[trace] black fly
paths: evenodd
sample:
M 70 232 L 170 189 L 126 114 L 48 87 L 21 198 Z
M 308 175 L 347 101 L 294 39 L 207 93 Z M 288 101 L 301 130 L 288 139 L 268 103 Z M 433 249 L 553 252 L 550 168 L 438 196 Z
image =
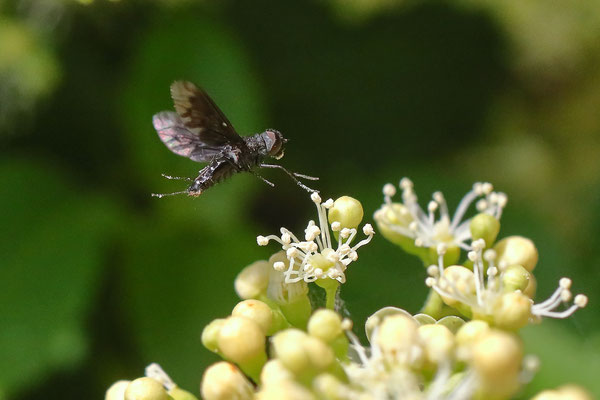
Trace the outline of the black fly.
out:
M 287 141 L 279 131 L 268 129 L 261 133 L 246 137 L 240 137 L 226 117 L 206 93 L 191 82 L 177 81 L 171 85 L 170 89 L 176 112 L 163 111 L 153 116 L 153 125 L 163 143 L 174 153 L 197 162 L 208 162 L 195 179 L 162 175 L 169 179 L 180 179 L 192 182 L 186 191 L 164 194 L 152 194 L 156 197 L 186 193 L 191 196 L 198 196 L 215 184 L 238 172 L 249 171 L 271 186 L 275 185 L 259 175 L 253 170 L 257 167 L 282 169 L 301 187 L 310 192 L 315 191 L 299 181 L 297 177 L 316 181 L 317 178 L 291 172 L 279 165 L 262 163 L 266 157 L 281 158 L 284 154 L 284 145 Z

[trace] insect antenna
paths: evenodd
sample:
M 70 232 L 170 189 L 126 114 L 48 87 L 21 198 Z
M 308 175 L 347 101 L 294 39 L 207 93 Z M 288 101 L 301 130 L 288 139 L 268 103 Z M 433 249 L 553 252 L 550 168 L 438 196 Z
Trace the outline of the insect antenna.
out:
M 189 192 L 185 191 L 178 191 L 180 192 L 175 192 L 171 193 L 163 194 L 152 193 L 151 196 L 153 197 L 162 198 L 168 196 L 172 196 L 180 194 L 186 194 Z
M 318 194 L 318 190 L 315 190 L 310 188 L 298 180 L 296 176 L 312 180 L 317 180 L 320 178 L 310 177 L 305 175 L 293 173 L 288 170 L 284 167 L 280 165 L 272 164 L 260 164 L 260 167 L 267 168 L 274 168 L 283 170 L 283 171 L 293 179 L 296 184 L 305 190 L 312 193 L 313 192 L 317 192 Z
M 272 187 L 275 187 L 275 184 L 269 181 L 260 175 L 253 171 L 252 171 L 254 176 L 255 176 L 267 184 Z
M 184 177 L 172 176 L 164 174 L 161 174 L 161 176 L 167 179 L 172 180 L 180 180 L 193 181 L 193 179 L 189 177 Z

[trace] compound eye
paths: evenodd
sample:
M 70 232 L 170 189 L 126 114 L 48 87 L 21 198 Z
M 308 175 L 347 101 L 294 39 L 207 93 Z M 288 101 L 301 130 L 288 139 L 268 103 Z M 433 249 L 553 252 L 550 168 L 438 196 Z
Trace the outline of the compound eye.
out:
M 272 131 L 266 131 L 267 136 L 269 140 L 268 149 L 268 154 L 272 157 L 279 159 L 283 156 L 283 141 L 281 136 L 278 132 Z

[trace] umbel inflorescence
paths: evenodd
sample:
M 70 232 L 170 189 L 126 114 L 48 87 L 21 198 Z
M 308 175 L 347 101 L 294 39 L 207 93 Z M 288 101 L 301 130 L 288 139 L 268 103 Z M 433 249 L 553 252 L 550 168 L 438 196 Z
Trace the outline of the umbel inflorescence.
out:
M 279 235 L 257 236 L 259 246 L 269 246 L 274 241 L 280 248 L 267 260 L 257 261 L 244 268 L 235 279 L 235 290 L 241 299 L 229 316 L 212 321 L 202 332 L 202 345 L 224 358 L 204 371 L 200 392 L 204 400 L 285 400 L 494 399 L 510 399 L 532 378 L 538 366 L 537 358 L 524 354 L 518 330 L 545 317 L 566 318 L 587 304 L 586 295 L 572 296 L 570 279 L 562 277 L 555 292 L 545 301 L 534 303 L 536 281 L 533 272 L 538 260 L 537 249 L 531 240 L 518 235 L 498 239 L 502 212 L 507 203 L 507 195 L 494 191 L 490 183 L 475 183 L 451 216 L 443 194 L 436 192 L 424 211 L 420 206 L 411 181 L 405 178 L 400 183 L 402 202 L 395 202 L 396 188 L 389 183 L 384 186 L 384 203 L 373 215 L 379 231 L 388 240 L 421 260 L 427 271 L 425 283 L 431 291 L 421 312 L 414 315 L 398 307 L 386 306 L 367 319 L 365 328 L 368 344 L 362 344 L 352 330 L 353 322 L 342 317 L 336 307 L 341 285 L 351 278 L 350 264 L 358 261 L 359 251 L 373 239 L 375 232 L 370 224 L 361 225 L 363 211 L 361 203 L 349 196 L 323 201 L 316 192 L 310 196 L 317 209 L 317 220 L 309 221 L 302 236 L 282 227 Z M 179 388 L 157 364 L 150 364 L 143 378 L 117 382 L 107 390 L 106 400 L 194 400 L 196 396 Z M 534 399 L 591 399 L 584 390 L 574 385 L 541 392 Z M 312 304 L 309 295 L 309 284 L 325 292 L 325 304 Z M 471 217 L 466 217 L 472 208 L 477 209 Z

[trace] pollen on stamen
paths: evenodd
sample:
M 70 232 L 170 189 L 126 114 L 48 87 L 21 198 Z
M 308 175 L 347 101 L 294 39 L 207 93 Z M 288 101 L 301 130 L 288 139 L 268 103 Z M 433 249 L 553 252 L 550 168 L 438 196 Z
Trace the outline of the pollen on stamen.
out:
M 404 190 L 408 190 L 412 189 L 413 185 L 413 183 L 409 178 L 405 177 L 401 179 L 399 184 L 400 188 Z
M 469 251 L 467 254 L 468 259 L 473 262 L 475 262 L 478 258 L 477 252 L 475 251 Z
M 332 207 L 334 203 L 333 199 L 329 198 L 331 199 L 329 199 L 322 204 L 326 209 L 328 209 Z
M 482 182 L 482 187 L 481 187 L 483 194 L 487 195 L 491 193 L 493 190 L 493 186 L 492 184 L 488 182 L 484 182 L 483 184 Z
M 365 224 L 363 227 L 363 233 L 368 236 L 370 236 L 375 234 L 375 232 L 371 224 Z
M 426 277 L 425 283 L 427 287 L 433 287 L 436 283 L 437 280 L 436 279 L 432 277 L 428 277 L 427 279 Z
M 476 202 L 476 209 L 480 212 L 482 212 L 486 210 L 487 209 L 489 205 L 487 201 L 488 200 L 482 199 Z
M 560 279 L 559 284 L 560 287 L 566 289 L 570 289 L 572 283 L 571 279 L 564 277 Z
M 337 221 L 335 221 L 331 223 L 331 227 L 332 231 L 336 232 L 340 231 L 341 227 L 341 223 Z
M 348 228 L 343 228 L 340 232 L 340 237 L 344 239 L 345 239 L 349 237 L 351 233 L 351 230 Z
M 391 197 L 393 197 L 396 193 L 396 189 L 394 185 L 390 183 L 386 183 L 383 188 L 383 192 L 384 196 Z
M 588 302 L 588 298 L 587 296 L 582 294 L 579 294 L 575 296 L 574 300 L 574 304 L 578 306 L 580 308 L 585 308 Z
M 286 244 L 290 244 L 291 242 L 291 237 L 289 233 L 286 232 L 282 234 L 281 238 L 282 242 Z
M 433 277 L 437 277 L 439 274 L 439 267 L 436 265 L 432 265 L 427 268 L 427 272 L 429 276 Z
M 279 261 L 278 261 L 273 264 L 273 268 L 277 271 L 281 272 L 285 270 L 285 264 L 283 262 Z
M 344 318 L 342 321 L 341 326 L 342 330 L 346 331 L 350 331 L 351 330 L 353 326 L 353 321 L 348 318 Z
M 428 210 L 431 214 L 432 213 L 436 211 L 438 207 L 438 203 L 435 201 L 430 201 L 428 204 Z
M 296 257 L 298 254 L 298 249 L 294 247 L 292 247 L 288 249 L 287 248 L 286 255 L 288 258 L 289 259 Z
M 483 257 L 485 261 L 490 262 L 494 261 L 496 258 L 496 253 L 493 249 L 489 249 L 484 252 Z
M 269 239 L 261 235 L 257 236 L 257 244 L 260 246 L 265 246 L 269 243 Z
M 445 255 L 447 251 L 447 245 L 444 243 L 439 243 L 437 247 L 437 254 L 441 256 Z
M 320 204 L 322 200 L 318 193 L 317 192 L 313 192 L 311 195 L 311 199 L 314 203 L 319 204 Z
M 564 289 L 560 294 L 561 301 L 565 302 L 565 303 L 569 302 L 572 298 L 572 294 L 569 289 Z

